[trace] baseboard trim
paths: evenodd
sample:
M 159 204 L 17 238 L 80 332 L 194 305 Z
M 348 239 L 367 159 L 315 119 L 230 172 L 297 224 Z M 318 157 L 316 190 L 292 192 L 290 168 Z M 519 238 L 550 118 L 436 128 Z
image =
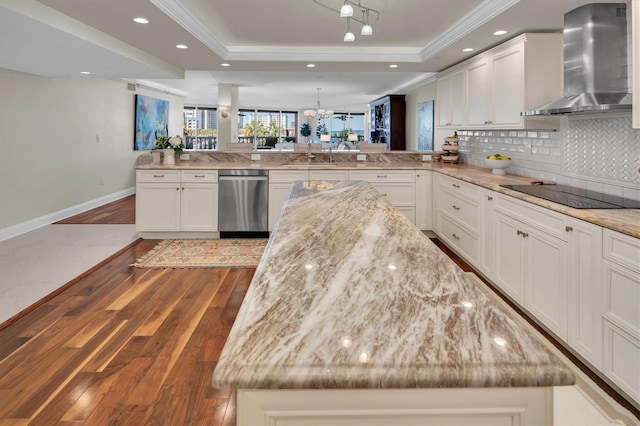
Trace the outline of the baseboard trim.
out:
M 135 194 L 135 187 L 131 187 L 124 190 L 116 192 L 73 206 L 36 218 L 4 228 L 0 229 L 0 242 L 7 240 L 50 224 L 67 218 L 75 215 L 129 196 Z

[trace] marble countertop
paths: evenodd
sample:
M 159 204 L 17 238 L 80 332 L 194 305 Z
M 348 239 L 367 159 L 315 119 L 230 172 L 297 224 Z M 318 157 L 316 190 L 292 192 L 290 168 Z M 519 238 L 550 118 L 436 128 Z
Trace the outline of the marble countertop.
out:
M 558 359 L 528 333 L 522 319 L 510 317 L 503 309 L 503 302 L 483 286 L 479 285 L 457 266 L 367 182 L 299 182 L 294 185 L 254 277 L 218 362 L 213 379 L 214 387 L 246 389 L 490 387 L 552 386 L 573 384 L 573 377 Z
M 323 163 L 313 163 L 309 165 L 305 163 L 284 164 L 274 163 L 244 162 L 179 162 L 174 166 L 165 166 L 157 164 L 148 164 L 135 166 L 139 170 L 168 169 L 204 170 L 209 169 L 215 170 L 222 169 L 242 169 L 249 168 L 267 170 L 312 170 L 316 169 L 343 170 L 375 169 L 394 170 L 432 170 L 498 192 L 592 223 L 635 237 L 640 239 L 640 209 L 576 209 L 501 187 L 500 185 L 531 184 L 534 178 L 509 174 L 502 176 L 492 174 L 490 169 L 460 164 L 421 162 L 394 162 L 359 163 L 347 162 L 329 164 Z

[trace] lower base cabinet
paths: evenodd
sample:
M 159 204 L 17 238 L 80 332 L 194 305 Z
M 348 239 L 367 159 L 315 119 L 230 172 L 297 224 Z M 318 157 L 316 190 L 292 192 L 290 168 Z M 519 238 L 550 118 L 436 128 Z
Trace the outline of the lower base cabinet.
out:
M 567 339 L 567 242 L 550 235 L 501 212 L 496 212 L 494 224 L 495 263 L 493 279 L 501 289 L 533 315 L 545 326 L 562 339 Z
M 640 240 L 606 229 L 603 232 L 603 295 L 602 299 L 603 307 L 602 311 L 603 329 L 603 373 L 625 392 L 635 399 L 636 403 L 640 405 Z
M 217 171 L 177 171 L 139 170 L 136 174 L 136 230 L 140 232 L 177 232 L 181 231 L 214 232 L 218 231 L 218 194 Z

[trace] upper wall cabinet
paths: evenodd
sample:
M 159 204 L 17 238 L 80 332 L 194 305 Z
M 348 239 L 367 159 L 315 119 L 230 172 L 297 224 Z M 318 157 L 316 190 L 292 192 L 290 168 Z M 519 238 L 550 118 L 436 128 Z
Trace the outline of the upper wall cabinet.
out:
M 523 34 L 513 39 L 442 72 L 438 78 L 438 127 L 461 129 L 483 129 L 487 128 L 502 129 L 559 129 L 559 117 L 545 116 L 521 117 L 521 112 L 562 97 L 562 34 Z
M 457 69 L 443 75 L 437 80 L 438 106 L 438 127 L 456 128 L 465 123 L 466 105 L 466 83 L 464 69 Z
M 632 62 L 634 65 L 632 71 L 632 85 L 633 107 L 633 128 L 640 128 L 640 66 L 637 66 L 640 60 L 640 0 L 633 0 L 632 7 L 632 29 L 631 33 L 633 38 L 631 43 L 632 47 Z

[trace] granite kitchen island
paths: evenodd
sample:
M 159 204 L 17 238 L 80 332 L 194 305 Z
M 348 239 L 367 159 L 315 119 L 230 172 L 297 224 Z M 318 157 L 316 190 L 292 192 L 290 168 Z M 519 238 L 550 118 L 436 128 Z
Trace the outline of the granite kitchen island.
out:
M 309 181 L 294 184 L 224 348 L 212 379 L 216 388 L 238 388 L 238 425 L 271 424 L 463 424 L 550 424 L 553 420 L 553 386 L 574 384 L 572 374 L 528 330 L 520 318 L 507 314 L 503 302 L 463 271 L 366 182 L 327 182 Z

